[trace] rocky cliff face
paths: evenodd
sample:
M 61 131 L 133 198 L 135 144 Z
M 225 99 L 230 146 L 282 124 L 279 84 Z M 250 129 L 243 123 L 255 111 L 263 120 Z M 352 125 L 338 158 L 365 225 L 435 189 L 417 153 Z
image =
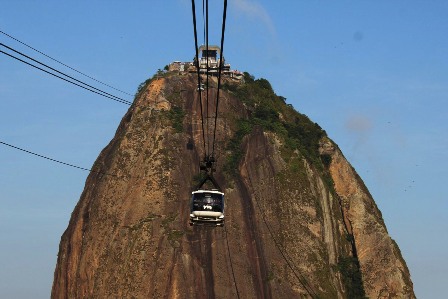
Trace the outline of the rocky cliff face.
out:
M 216 177 L 226 193 L 226 224 L 224 228 L 188 226 L 190 194 L 197 178 L 199 162 L 204 152 L 195 76 L 168 73 L 164 77 L 147 81 L 122 121 L 113 139 L 98 157 L 86 182 L 85 188 L 61 239 L 51 298 L 364 298 L 415 298 L 409 272 L 397 246 L 388 234 L 380 213 L 364 184 L 336 146 L 317 125 L 285 104 L 282 98 L 275 95 L 267 81 L 246 77 L 246 83 L 226 82 L 220 98 L 216 150 L 218 161 Z M 212 125 L 205 123 L 206 139 L 213 134 Z M 215 99 L 216 93 L 214 80 L 210 88 L 210 98 Z M 215 104 L 210 101 L 209 112 L 215 111 Z

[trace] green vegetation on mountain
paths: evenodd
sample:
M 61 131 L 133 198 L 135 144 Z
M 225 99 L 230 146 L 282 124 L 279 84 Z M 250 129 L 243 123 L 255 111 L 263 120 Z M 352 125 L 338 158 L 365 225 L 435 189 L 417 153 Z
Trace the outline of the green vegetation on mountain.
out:
M 260 127 L 265 131 L 273 132 L 282 139 L 286 147 L 293 150 L 298 149 L 302 155 L 315 165 L 319 165 L 321 169 L 325 164 L 329 164 L 327 160 L 322 161 L 318 151 L 319 141 L 322 137 L 326 136 L 326 132 L 316 123 L 312 122 L 307 116 L 294 110 L 292 106 L 285 103 L 285 98 L 275 94 L 269 81 L 263 78 L 257 79 L 245 71 L 244 76 L 244 83 L 238 85 L 229 83 L 223 85 L 224 89 L 232 93 L 244 103 L 249 113 L 249 118 L 237 121 L 237 128 L 236 133 L 233 138 L 229 143 L 227 148 L 232 154 L 228 159 L 226 166 L 227 171 L 235 169 L 238 164 L 241 154 L 238 148 L 241 141 L 244 136 L 251 132 L 254 127 Z
M 337 266 L 337 270 L 341 273 L 343 282 L 347 290 L 347 294 L 348 298 L 359 299 L 364 299 L 366 298 L 364 289 L 362 279 L 361 273 L 359 267 L 359 262 L 357 258 L 348 256 L 350 257 L 340 257 Z

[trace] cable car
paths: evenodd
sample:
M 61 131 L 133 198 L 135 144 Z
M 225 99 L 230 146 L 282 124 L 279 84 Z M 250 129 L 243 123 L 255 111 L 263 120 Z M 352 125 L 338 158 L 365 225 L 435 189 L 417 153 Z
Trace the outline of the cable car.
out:
M 192 192 L 191 206 L 190 215 L 190 225 L 206 224 L 218 226 L 224 226 L 224 193 L 217 190 L 198 190 Z
M 196 187 L 192 194 L 190 205 L 190 225 L 206 224 L 211 225 L 220 226 L 224 226 L 224 195 L 218 183 L 212 175 L 215 170 L 214 164 L 215 160 L 213 156 L 207 156 L 201 164 L 200 169 L 205 172 L 205 176 Z M 214 188 L 209 190 L 201 188 L 207 183 L 205 182 L 210 181 Z

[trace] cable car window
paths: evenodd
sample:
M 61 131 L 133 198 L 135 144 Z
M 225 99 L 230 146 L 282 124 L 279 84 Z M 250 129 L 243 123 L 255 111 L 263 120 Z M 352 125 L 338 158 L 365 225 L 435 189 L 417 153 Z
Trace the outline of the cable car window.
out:
M 223 212 L 223 196 L 219 194 L 207 193 L 202 194 L 200 193 L 196 193 L 193 197 L 193 210 L 198 211 L 206 211 Z

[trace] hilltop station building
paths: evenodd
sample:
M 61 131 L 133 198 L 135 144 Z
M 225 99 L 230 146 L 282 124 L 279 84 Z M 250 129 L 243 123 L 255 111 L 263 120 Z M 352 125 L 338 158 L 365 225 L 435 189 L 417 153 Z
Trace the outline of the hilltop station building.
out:
M 209 75 L 216 76 L 218 75 L 219 68 L 220 62 L 219 58 L 221 53 L 219 46 L 209 45 L 208 47 L 208 51 L 205 45 L 199 46 L 199 52 L 201 53 L 201 57 L 199 59 L 199 71 L 202 75 L 207 73 L 207 66 Z M 195 60 L 192 62 L 186 62 L 174 61 L 168 65 L 168 71 L 176 71 L 183 72 L 196 73 L 197 71 Z M 240 80 L 243 78 L 243 73 L 237 70 L 230 70 L 230 64 L 226 64 L 223 56 L 223 62 L 222 75 L 233 79 Z

